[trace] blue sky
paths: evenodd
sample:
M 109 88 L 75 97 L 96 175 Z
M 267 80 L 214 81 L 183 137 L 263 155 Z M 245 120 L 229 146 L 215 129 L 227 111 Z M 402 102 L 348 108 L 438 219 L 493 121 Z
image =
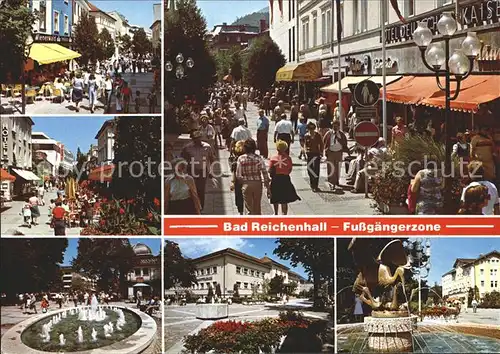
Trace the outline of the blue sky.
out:
M 431 268 L 428 280 L 428 284 L 433 286 L 436 281 L 439 285 L 441 282 L 441 276 L 445 273 L 451 270 L 456 258 L 478 258 L 480 254 L 485 254 L 495 250 L 500 250 L 500 238 L 486 238 L 476 237 L 464 238 L 443 237 L 439 238 L 431 238 Z
M 101 10 L 108 12 L 116 10 L 127 18 L 129 24 L 149 28 L 153 23 L 153 4 L 162 2 L 158 0 L 119 0 L 121 1 L 113 0 L 96 0 L 90 2 Z
M 112 117 L 106 117 L 108 118 L 92 116 L 83 117 L 72 117 L 68 116 L 64 117 L 55 117 L 46 117 L 32 118 L 35 124 L 32 129 L 35 132 L 45 132 L 50 138 L 54 139 L 63 144 L 71 151 L 76 155 L 77 147 L 80 147 L 81 151 L 84 153 L 88 152 L 91 144 L 97 145 L 97 140 L 94 139 L 97 133 L 103 124 L 108 119 L 112 119 Z
M 261 10 L 269 5 L 269 1 L 265 0 L 236 0 L 238 1 L 230 0 L 198 0 L 197 4 L 200 8 L 207 22 L 207 28 L 210 32 L 215 25 L 225 22 L 229 24 L 235 21 L 239 17 Z
M 71 260 L 77 256 L 78 238 L 68 238 L 68 246 L 64 255 L 63 265 L 71 265 Z M 145 244 L 150 247 L 154 255 L 158 255 L 160 253 L 160 249 L 161 243 L 160 239 L 144 238 L 129 238 L 131 245 L 134 245 L 140 242 Z
M 168 239 L 179 244 L 181 251 L 185 257 L 195 258 L 227 248 L 232 248 L 255 257 L 260 258 L 266 255 L 272 259 L 290 268 L 295 272 L 307 279 L 308 277 L 302 266 L 293 269 L 289 261 L 279 259 L 273 252 L 276 247 L 275 243 L 276 239 L 268 238 L 249 238 L 227 237 L 219 237 L 213 238 L 207 237 L 201 238 L 195 237 L 189 238 L 176 238 Z

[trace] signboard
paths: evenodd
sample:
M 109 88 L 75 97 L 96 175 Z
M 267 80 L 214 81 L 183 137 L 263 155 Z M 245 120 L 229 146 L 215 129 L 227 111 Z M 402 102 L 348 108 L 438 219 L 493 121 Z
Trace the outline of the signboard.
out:
M 144 282 L 144 278 L 142 277 L 136 277 L 135 280 L 136 282 L 140 283 Z
M 377 116 L 377 108 L 375 107 L 356 107 L 355 110 L 356 114 L 356 118 L 358 121 L 362 121 L 367 120 L 369 121 Z
M 480 0 L 459 8 L 461 24 L 469 27 L 467 28 L 482 26 L 486 24 L 498 23 L 500 16 L 500 0 Z M 438 34 L 437 23 L 441 17 L 442 11 L 428 16 L 423 16 L 413 17 L 405 24 L 399 23 L 395 25 L 386 27 L 386 43 L 394 43 L 412 40 L 412 35 L 418 25 L 418 22 L 427 22 L 428 27 L 432 31 L 434 35 Z
M 359 122 L 354 129 L 354 137 L 356 142 L 363 147 L 368 148 L 374 145 L 378 141 L 380 134 L 378 127 L 374 123 L 367 121 Z
M 379 98 L 380 93 L 379 86 L 374 82 L 370 80 L 365 80 L 358 83 L 355 88 L 354 92 L 354 96 L 356 101 L 359 106 L 366 107 L 370 107 L 374 106 L 377 102 Z
M 160 263 L 160 257 L 155 256 L 157 257 L 144 258 L 140 258 L 137 263 L 139 265 L 159 265 Z
M 9 131 L 8 127 L 5 123 L 2 127 L 1 140 L 1 161 L 4 162 L 8 163 L 9 157 L 9 151 L 8 140 L 10 132 Z
M 34 42 L 43 43 L 70 43 L 72 42 L 72 38 L 68 36 L 62 36 L 54 35 L 36 33 L 33 38 Z
M 210 277 L 205 277 L 201 278 L 198 278 L 197 281 L 210 281 L 214 278 Z

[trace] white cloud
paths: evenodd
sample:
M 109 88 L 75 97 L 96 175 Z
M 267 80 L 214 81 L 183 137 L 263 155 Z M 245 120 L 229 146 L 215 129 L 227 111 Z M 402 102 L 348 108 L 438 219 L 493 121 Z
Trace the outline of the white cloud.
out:
M 179 244 L 179 246 L 183 255 L 192 258 L 198 257 L 227 248 L 232 248 L 240 251 L 246 247 L 254 247 L 248 241 L 241 238 L 233 237 L 207 237 L 205 238 L 190 238 L 174 239 L 173 241 Z

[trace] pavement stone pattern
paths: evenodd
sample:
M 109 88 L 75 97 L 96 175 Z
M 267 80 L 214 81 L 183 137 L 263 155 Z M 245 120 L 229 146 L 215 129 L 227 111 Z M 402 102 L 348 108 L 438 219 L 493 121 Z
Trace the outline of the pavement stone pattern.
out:
M 151 71 L 146 73 L 135 73 L 137 74 L 128 73 L 122 74 L 123 79 L 128 82 L 132 92 L 132 99 L 129 108 L 129 114 L 149 114 L 149 108 L 147 100 L 147 96 L 154 84 L 154 75 Z M 34 115 L 43 114 L 58 115 L 77 114 L 73 102 L 66 100 L 60 103 L 58 101 L 54 102 L 44 99 L 43 101 L 38 100 L 33 103 L 26 104 L 26 115 Z M 20 115 L 21 106 L 20 105 L 20 98 L 11 102 L 11 98 L 2 98 L 0 102 L 1 106 L 1 110 L 3 114 L 9 114 Z M 78 114 L 90 114 L 89 101 L 86 93 L 79 106 L 81 111 Z M 96 104 L 94 114 L 105 114 L 104 108 L 104 99 L 101 97 Z M 139 112 L 135 112 L 135 103 L 136 91 L 140 91 L 141 105 Z M 157 91 L 157 105 L 154 113 L 161 114 L 161 93 Z M 111 102 L 111 109 L 110 114 L 116 113 L 115 99 L 113 95 Z
M 297 138 L 291 148 L 291 155 L 293 160 L 292 181 L 297 191 L 302 200 L 289 204 L 288 215 L 378 215 L 379 213 L 375 207 L 373 199 L 365 198 L 364 194 L 355 194 L 350 192 L 351 188 L 345 185 L 346 172 L 343 167 L 340 183 L 346 188 L 332 192 L 326 184 L 327 167 L 325 163 L 321 165 L 319 185 L 322 191 L 315 194 L 310 187 L 307 172 L 306 162 L 298 159 L 300 152 L 300 146 Z M 239 215 L 234 200 L 234 192 L 230 191 L 231 174 L 228 160 L 230 152 L 226 149 L 219 149 L 215 152 L 219 155 L 221 177 L 217 178 L 218 186 L 214 187 L 211 182 L 207 182 L 205 205 L 202 215 Z M 189 142 L 189 136 L 185 134 L 179 136 L 171 135 L 167 134 L 165 140 L 173 144 L 175 154 L 179 154 L 183 146 Z M 255 137 L 257 127 L 258 107 L 250 102 L 246 113 L 249 127 Z M 274 210 L 264 191 L 262 199 L 262 215 L 274 215 Z M 273 135 L 275 123 L 271 121 L 268 139 L 269 154 L 270 158 L 276 153 Z M 354 141 L 349 141 L 350 146 L 355 145 Z
M 57 193 L 55 190 L 52 192 L 46 192 L 44 196 L 45 206 L 39 206 L 41 215 L 38 221 L 38 225 L 34 225 L 30 228 L 24 226 L 23 216 L 20 215 L 21 209 L 25 201 L 21 200 L 16 200 L 6 203 L 5 207 L 1 210 L 0 219 L 1 223 L 0 228 L 0 234 L 6 236 L 26 235 L 27 236 L 50 236 L 54 235 L 54 230 L 50 228 L 49 217 L 49 209 L 50 199 L 57 199 Z M 78 236 L 82 228 L 76 227 L 66 228 L 66 236 Z

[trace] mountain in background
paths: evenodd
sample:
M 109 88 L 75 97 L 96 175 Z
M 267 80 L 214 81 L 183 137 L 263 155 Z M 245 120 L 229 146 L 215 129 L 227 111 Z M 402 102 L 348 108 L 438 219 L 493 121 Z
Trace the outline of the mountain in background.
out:
M 260 23 L 260 20 L 263 19 L 269 24 L 269 10 L 266 6 L 266 8 L 260 10 L 256 12 L 251 13 L 237 19 L 236 21 L 231 24 L 233 25 L 248 25 L 255 26 L 259 27 Z

